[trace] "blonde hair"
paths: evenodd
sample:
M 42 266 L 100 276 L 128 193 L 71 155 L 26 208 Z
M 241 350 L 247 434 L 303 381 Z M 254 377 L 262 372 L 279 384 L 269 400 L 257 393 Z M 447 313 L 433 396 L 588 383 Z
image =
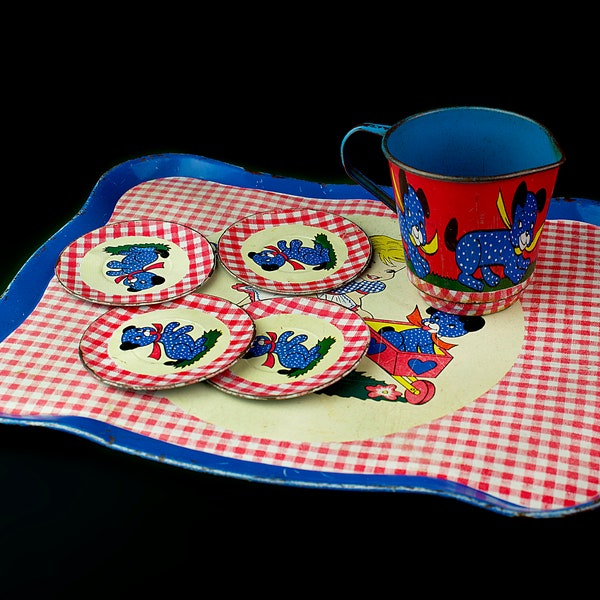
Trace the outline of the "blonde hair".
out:
M 396 262 L 405 262 L 404 248 L 401 240 L 384 235 L 374 235 L 369 238 L 374 252 L 378 255 L 379 259 L 386 265 L 392 265 Z

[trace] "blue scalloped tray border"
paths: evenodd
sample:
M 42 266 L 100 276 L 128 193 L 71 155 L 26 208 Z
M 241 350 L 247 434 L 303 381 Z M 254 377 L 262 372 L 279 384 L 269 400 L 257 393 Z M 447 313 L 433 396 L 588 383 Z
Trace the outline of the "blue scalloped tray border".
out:
M 238 166 L 196 155 L 171 153 L 146 156 L 124 162 L 107 171 L 97 182 L 83 206 L 71 220 L 37 250 L 23 266 L 0 298 L 0 342 L 16 329 L 35 308 L 53 275 L 56 261 L 61 251 L 74 240 L 86 233 L 107 223 L 119 199 L 126 191 L 139 184 L 156 178 L 180 176 L 201 179 L 229 185 L 283 193 L 318 199 L 375 199 L 365 190 L 356 184 L 327 184 L 251 171 Z M 192 470 L 253 481 L 292 486 L 367 491 L 404 492 L 436 494 L 456 499 L 509 516 L 558 517 L 595 508 L 600 505 L 600 496 L 591 502 L 556 510 L 536 510 L 514 504 L 454 482 L 420 476 L 347 474 L 294 469 L 223 457 L 170 444 L 84 417 L 14 417 L 0 414 L 0 423 L 47 427 L 72 433 L 108 447 L 141 457 Z M 600 201 L 580 198 L 553 198 L 549 210 L 548 219 L 570 219 L 600 225 Z

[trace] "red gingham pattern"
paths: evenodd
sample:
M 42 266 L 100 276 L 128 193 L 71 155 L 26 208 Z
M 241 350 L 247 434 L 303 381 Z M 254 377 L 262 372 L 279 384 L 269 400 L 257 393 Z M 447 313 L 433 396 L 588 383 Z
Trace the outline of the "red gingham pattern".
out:
M 76 295 L 85 299 L 103 304 L 117 304 L 121 305 L 134 304 L 150 304 L 180 297 L 201 285 L 213 272 L 215 264 L 215 257 L 212 247 L 202 234 L 190 228 L 177 223 L 155 220 L 134 220 L 123 222 L 113 223 L 97 229 L 82 236 L 70 244 L 61 254 L 56 266 L 56 275 L 66 288 Z M 163 239 L 180 247 L 188 256 L 190 263 L 189 270 L 181 280 L 166 288 L 133 294 L 129 293 L 111 295 L 89 286 L 79 277 L 79 268 L 81 261 L 89 251 L 101 244 L 114 239 L 129 236 L 135 236 Z
M 0 411 L 7 416 L 70 415 L 88 417 L 165 442 L 226 457 L 287 468 L 366 475 L 419 475 L 458 483 L 533 510 L 563 509 L 598 500 L 600 491 L 600 397 L 598 378 L 597 324 L 600 320 L 600 259 L 599 228 L 585 223 L 562 220 L 548 222 L 534 277 L 521 298 L 526 330 L 520 357 L 502 380 L 475 401 L 448 415 L 409 430 L 367 440 L 330 443 L 283 441 L 238 434 L 192 417 L 156 392 L 144 393 L 110 387 L 90 376 L 78 357 L 78 340 L 87 325 L 107 309 L 67 293 L 54 277 L 31 316 L 0 344 Z M 136 186 L 121 197 L 112 216 L 113 221 L 156 218 L 179 222 L 207 233 L 217 233 L 246 215 L 259 211 L 317 206 L 342 215 L 395 216 L 379 201 L 313 199 L 186 178 L 157 179 Z M 205 381 L 196 385 L 212 390 Z
M 358 314 L 329 301 L 306 297 L 293 297 L 289 298 L 274 298 L 248 304 L 246 310 L 255 322 L 263 318 L 275 315 L 289 315 L 294 314 L 309 315 L 333 324 L 344 336 L 344 350 L 338 360 L 327 370 L 314 375 L 307 375 L 283 382 L 263 383 L 245 379 L 229 369 L 207 381 L 224 391 L 251 398 L 289 398 L 302 395 L 310 391 L 318 390 L 337 381 L 353 369 L 366 352 L 370 338 L 369 328 Z M 256 335 L 265 335 L 267 331 L 263 331 L 257 323 Z
M 204 380 L 230 367 L 248 348 L 254 336 L 254 323 L 245 310 L 224 299 L 202 294 L 192 294 L 180 299 L 155 306 L 129 307 L 117 307 L 110 310 L 90 324 L 84 333 L 80 342 L 80 354 L 85 364 L 98 378 L 116 386 L 141 390 L 153 390 L 177 387 Z M 231 340 L 225 351 L 211 358 L 210 362 L 200 361 L 197 366 L 184 369 L 174 369 L 172 373 L 157 375 L 141 374 L 126 370 L 112 359 L 108 350 L 108 341 L 115 331 L 139 315 L 151 313 L 156 321 L 161 322 L 161 311 L 176 308 L 190 309 L 211 315 L 221 323 L 223 328 L 229 331 Z
M 461 315 L 479 316 L 496 312 L 508 308 L 518 300 L 523 290 L 528 286 L 532 279 L 532 276 L 520 284 L 494 292 L 466 292 L 442 288 L 426 282 L 414 274 L 411 270 L 407 269 L 407 277 L 418 290 L 423 299 L 436 309 Z
M 365 232 L 349 220 L 334 214 L 310 209 L 301 210 L 283 210 L 275 212 L 265 212 L 252 215 L 229 227 L 221 236 L 218 243 L 218 254 L 222 265 L 236 277 L 251 285 L 278 293 L 308 294 L 318 291 L 330 290 L 341 285 L 354 278 L 368 265 L 371 251 L 369 240 Z M 308 282 L 278 281 L 259 274 L 248 267 L 240 250 L 243 243 L 252 235 L 263 230 L 291 224 L 299 224 L 324 230 L 343 239 L 348 251 L 348 258 L 341 267 L 330 274 L 322 270 L 323 278 Z

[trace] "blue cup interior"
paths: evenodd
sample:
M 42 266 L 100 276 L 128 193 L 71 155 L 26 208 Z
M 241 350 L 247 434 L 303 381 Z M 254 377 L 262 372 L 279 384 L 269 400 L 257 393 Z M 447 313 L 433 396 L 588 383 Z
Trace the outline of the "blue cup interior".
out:
M 383 141 L 383 150 L 389 160 L 408 170 L 438 177 L 480 180 L 549 168 L 558 165 L 564 161 L 563 153 L 549 131 L 533 120 L 515 113 L 485 107 L 455 107 L 431 111 L 412 116 L 394 125 L 386 134 Z

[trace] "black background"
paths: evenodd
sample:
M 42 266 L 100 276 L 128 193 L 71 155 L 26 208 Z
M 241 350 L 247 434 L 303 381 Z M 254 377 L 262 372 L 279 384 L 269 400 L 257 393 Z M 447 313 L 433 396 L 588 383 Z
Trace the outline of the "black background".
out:
M 290 16 L 269 21 L 259 10 L 223 8 L 223 14 L 162 12 L 124 21 L 122 16 L 92 13 L 71 30 L 56 12 L 37 16 L 35 30 L 19 22 L 20 42 L 7 53 L 4 83 L 3 266 L 0 281 L 3 290 L 26 259 L 82 206 L 100 176 L 120 162 L 150 154 L 177 152 L 197 154 L 264 172 L 330 183 L 349 183 L 338 156 L 341 139 L 350 128 L 364 122 L 389 124 L 422 110 L 451 105 L 482 105 L 514 110 L 540 121 L 553 133 L 566 155 L 554 196 L 600 198 L 598 179 L 597 52 L 580 19 L 573 28 L 562 14 L 552 23 L 498 15 L 497 7 L 469 22 L 453 10 L 440 15 L 429 9 L 412 22 L 406 14 L 357 15 L 326 21 L 322 15 L 290 7 Z M 68 433 L 35 427 L 0 425 L 0 588 L 17 592 L 39 585 L 46 597 L 125 597 L 163 586 L 177 588 L 191 586 L 195 595 L 226 591 L 286 594 L 319 591 L 339 595 L 349 591 L 406 593 L 411 580 L 423 592 L 456 588 L 484 594 L 490 589 L 512 594 L 516 586 L 538 593 L 545 584 L 568 583 L 570 595 L 580 596 L 590 572 L 588 543 L 597 544 L 600 523 L 598 510 L 552 519 L 511 518 L 449 498 L 418 494 L 319 490 L 255 483 L 194 472 L 118 452 Z

